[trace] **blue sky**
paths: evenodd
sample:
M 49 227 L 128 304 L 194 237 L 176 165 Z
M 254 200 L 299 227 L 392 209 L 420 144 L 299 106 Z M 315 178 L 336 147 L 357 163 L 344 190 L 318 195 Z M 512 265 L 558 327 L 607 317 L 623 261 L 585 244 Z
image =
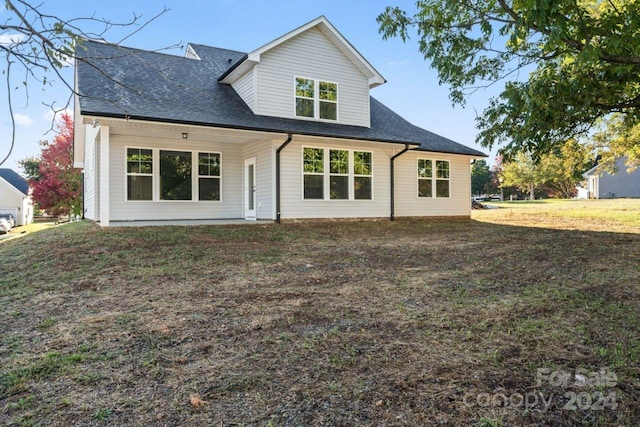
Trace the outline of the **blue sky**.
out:
M 45 12 L 68 19 L 95 15 L 116 22 L 128 22 L 136 13 L 144 21 L 159 13 L 166 7 L 170 10 L 144 28 L 127 38 L 122 45 L 153 50 L 191 42 L 248 52 L 321 15 L 325 16 L 386 79 L 387 83 L 371 91 L 372 95 L 412 123 L 465 145 L 477 148 L 489 155 L 488 162 L 493 162 L 496 149 L 488 150 L 476 145 L 475 116 L 483 111 L 493 93 L 481 91 L 469 98 L 465 108 L 452 106 L 448 96 L 448 88 L 438 85 L 437 75 L 419 53 L 415 37 L 405 44 L 398 40 L 382 40 L 375 18 L 389 5 L 397 5 L 409 11 L 414 11 L 414 0 L 329 0 L 317 1 L 295 0 L 171 0 L 159 1 L 139 0 L 96 2 L 73 0 L 55 1 L 45 0 L 42 7 Z M 22 91 L 14 92 L 14 114 L 18 123 L 15 148 L 11 157 L 2 167 L 12 168 L 19 172 L 18 161 L 41 152 L 38 140 L 52 140 L 50 104 L 62 107 L 68 102 L 69 91 L 57 80 L 52 86 L 30 85 L 28 100 Z M 6 105 L 6 88 L 3 82 L 0 88 L 0 159 L 6 155 L 11 131 L 8 109 Z M 106 34 L 107 41 L 118 42 L 137 27 L 120 28 L 115 27 Z M 73 76 L 71 68 L 64 70 L 65 76 L 72 82 Z M 5 21 L 9 13 L 2 8 L 0 19 Z M 170 53 L 182 55 L 183 51 L 174 48 Z

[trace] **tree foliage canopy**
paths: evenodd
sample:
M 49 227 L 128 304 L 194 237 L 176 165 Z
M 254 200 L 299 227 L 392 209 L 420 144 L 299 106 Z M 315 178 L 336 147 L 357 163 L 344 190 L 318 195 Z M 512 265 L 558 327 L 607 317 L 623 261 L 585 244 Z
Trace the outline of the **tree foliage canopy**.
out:
M 616 112 L 622 114 L 624 126 L 630 127 L 640 122 L 640 4 L 640 0 L 419 0 L 414 15 L 395 7 L 389 7 L 377 18 L 384 38 L 397 36 L 407 41 L 412 28 L 417 30 L 419 49 L 438 73 L 441 84 L 449 85 L 453 104 L 464 104 L 465 98 L 470 92 L 504 80 L 504 90 L 490 101 L 483 114 L 476 119 L 480 132 L 476 140 L 483 146 L 503 145 L 501 151 L 508 157 L 519 151 L 531 152 L 536 160 L 544 153 L 591 129 L 596 120 Z
M 477 161 L 472 165 L 471 170 L 471 188 L 472 194 L 477 195 L 486 194 L 493 190 L 492 185 L 492 174 L 489 166 L 486 161 L 487 160 L 482 159 Z
M 59 132 L 52 143 L 45 141 L 41 143 L 43 148 L 39 157 L 25 159 L 19 162 L 27 175 L 29 184 L 32 189 L 32 197 L 40 208 L 55 216 L 81 213 L 81 170 L 73 168 L 73 119 L 67 114 L 62 114 L 58 128 Z

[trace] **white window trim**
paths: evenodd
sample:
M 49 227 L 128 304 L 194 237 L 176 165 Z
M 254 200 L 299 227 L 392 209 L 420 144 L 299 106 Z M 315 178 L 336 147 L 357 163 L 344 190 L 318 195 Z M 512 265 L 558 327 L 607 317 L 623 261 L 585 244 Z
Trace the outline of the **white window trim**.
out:
M 374 166 L 374 152 L 370 150 L 354 148 L 334 147 L 302 146 L 301 149 L 301 190 L 301 200 L 304 202 L 330 202 L 337 203 L 342 202 L 369 203 L 375 201 L 374 190 L 375 189 L 374 180 L 375 173 Z M 324 151 L 323 158 L 323 173 L 308 173 L 304 172 L 304 152 L 305 148 L 314 149 L 321 149 Z M 306 199 L 304 196 L 304 175 L 323 175 L 323 199 Z M 344 174 L 330 173 L 330 150 L 339 150 L 348 152 L 349 164 L 349 174 Z M 345 199 L 330 199 L 330 178 L 332 175 L 339 176 L 348 176 L 349 198 Z M 354 174 L 355 165 L 354 158 L 354 152 L 366 152 L 371 154 L 371 165 L 372 173 L 369 175 Z M 355 199 L 354 177 L 369 177 L 371 180 L 371 199 Z
M 223 203 L 223 152 L 216 151 L 186 150 L 182 148 L 151 148 L 147 146 L 128 145 L 124 147 L 124 199 L 126 203 L 147 203 L 151 202 L 164 203 Z M 192 163 L 192 200 L 164 200 L 160 198 L 160 151 L 178 151 L 191 153 Z M 200 175 L 197 169 L 198 165 L 198 157 L 199 153 L 218 154 L 220 157 L 220 175 L 217 177 L 220 181 L 220 200 L 199 200 L 199 181 Z M 127 171 L 127 153 L 128 149 L 152 150 L 152 174 L 129 174 Z M 128 190 L 128 175 L 147 176 L 152 176 L 152 200 L 130 200 L 127 198 Z M 202 176 L 205 177 L 216 178 L 213 176 Z
M 156 159 L 155 151 L 153 148 L 140 146 L 125 146 L 124 151 L 124 196 L 125 202 L 130 203 L 146 203 L 155 201 L 155 191 L 156 185 L 155 181 Z M 128 200 L 128 176 L 152 176 L 152 200 Z M 127 153 L 129 149 L 144 150 L 150 150 L 152 153 L 152 174 L 128 173 L 128 155 Z
M 221 152 L 209 151 L 194 151 L 193 155 L 196 161 L 195 164 L 198 169 L 196 174 L 195 174 L 193 186 L 195 190 L 194 197 L 195 195 L 195 201 L 205 203 L 221 203 L 223 198 L 223 185 L 222 177 L 223 173 L 223 157 Z M 215 178 L 219 179 L 220 185 L 220 200 L 199 200 L 199 180 L 201 177 L 210 179 Z M 208 175 L 199 175 L 199 166 L 198 162 L 199 158 L 199 154 L 217 154 L 219 157 L 219 169 L 220 171 L 218 176 Z
M 417 158 L 415 163 L 416 167 L 415 171 L 416 175 L 416 182 L 415 195 L 418 200 L 436 200 L 440 199 L 445 200 L 451 198 L 451 160 L 443 159 L 419 157 Z M 431 161 L 432 167 L 432 174 L 431 178 L 422 178 L 417 175 L 418 165 L 420 160 L 426 160 Z M 449 182 L 449 193 L 447 197 L 438 197 L 436 191 L 437 189 L 436 184 L 437 180 L 444 180 Z M 443 161 L 449 163 L 449 178 L 437 178 L 437 167 L 436 165 L 438 161 Z M 431 180 L 431 197 L 421 197 L 419 194 L 419 184 L 420 180 Z
M 294 97 L 293 108 L 293 118 L 301 120 L 312 120 L 332 123 L 340 122 L 340 109 L 339 104 L 340 96 L 339 83 L 323 79 L 319 79 L 295 75 L 293 76 L 293 93 Z M 296 98 L 307 99 L 313 99 L 314 103 L 314 117 L 298 116 L 296 113 Z M 312 80 L 314 83 L 314 97 L 312 98 L 297 96 L 297 92 L 296 79 Z M 320 100 L 320 82 L 332 84 L 336 84 L 337 101 Z M 327 102 L 336 104 L 336 120 L 320 118 L 320 102 Z

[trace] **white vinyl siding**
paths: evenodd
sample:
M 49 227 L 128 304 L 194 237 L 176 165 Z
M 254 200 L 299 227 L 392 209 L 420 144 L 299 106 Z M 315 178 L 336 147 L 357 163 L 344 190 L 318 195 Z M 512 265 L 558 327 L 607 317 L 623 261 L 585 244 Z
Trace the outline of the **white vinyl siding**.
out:
M 413 152 L 409 151 L 395 160 L 395 216 L 469 216 L 471 192 L 470 187 L 470 158 L 466 156 L 460 156 L 438 153 Z M 418 176 L 417 171 L 418 159 L 433 159 L 432 173 L 435 181 L 436 171 L 436 160 L 444 160 L 449 161 L 449 197 L 435 197 L 435 186 L 433 197 L 418 197 Z
M 348 60 L 337 47 L 330 42 L 319 29 L 313 28 L 262 54 L 261 59 L 254 69 L 257 73 L 256 78 L 257 97 L 255 113 L 262 115 L 295 118 L 295 92 L 292 88 L 295 75 L 319 81 L 338 83 L 339 114 L 338 123 L 370 127 L 370 106 L 368 80 L 353 63 Z M 310 119 L 297 117 L 301 120 Z
M 175 140 L 126 136 L 112 134 L 110 140 L 110 200 L 110 221 L 193 219 L 219 219 L 242 218 L 242 146 L 238 144 L 226 144 L 222 142 L 202 142 L 189 140 L 187 145 L 181 140 Z M 222 166 L 221 186 L 221 202 L 203 201 L 127 201 L 126 190 L 126 147 L 133 147 L 154 148 L 154 155 L 158 156 L 158 150 L 168 150 L 212 153 L 221 153 Z M 154 165 L 154 193 L 159 186 L 159 178 Z
M 233 88 L 249 107 L 256 114 L 256 109 L 255 102 L 256 98 L 255 94 L 256 90 L 255 79 L 255 74 L 256 70 L 254 68 L 248 72 L 234 83 L 232 85 Z
M 390 214 L 390 192 L 389 159 L 393 155 L 395 146 L 355 141 L 310 139 L 296 137 L 281 153 L 282 178 L 281 183 L 281 215 L 282 219 L 303 218 L 364 218 L 371 217 L 388 218 Z M 326 200 L 305 200 L 303 196 L 303 168 L 302 153 L 303 147 L 325 148 L 325 156 L 329 156 L 329 150 L 343 150 L 367 152 L 372 153 L 372 168 L 374 172 L 372 178 L 372 200 L 329 200 L 327 195 Z

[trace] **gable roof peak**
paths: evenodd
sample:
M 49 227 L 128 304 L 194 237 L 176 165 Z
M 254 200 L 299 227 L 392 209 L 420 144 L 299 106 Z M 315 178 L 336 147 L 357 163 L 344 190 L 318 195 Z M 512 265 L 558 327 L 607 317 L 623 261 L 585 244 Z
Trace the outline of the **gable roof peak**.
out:
M 272 41 L 247 54 L 247 56 L 231 68 L 218 79 L 222 83 L 232 83 L 235 81 L 260 62 L 262 54 L 313 28 L 318 28 L 345 56 L 351 60 L 362 73 L 368 77 L 369 81 L 369 87 L 373 88 L 387 82 L 380 74 L 360 53 L 329 21 L 324 15 L 318 17 Z

